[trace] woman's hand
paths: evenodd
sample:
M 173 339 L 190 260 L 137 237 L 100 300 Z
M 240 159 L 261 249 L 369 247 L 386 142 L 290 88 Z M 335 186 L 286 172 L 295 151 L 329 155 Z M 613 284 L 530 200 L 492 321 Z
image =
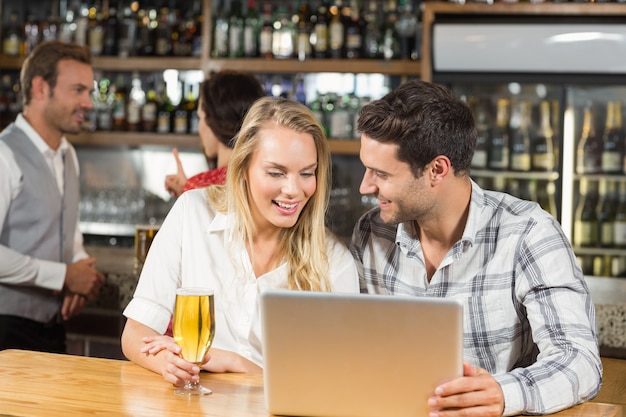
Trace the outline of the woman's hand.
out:
M 181 357 L 181 349 L 172 337 L 168 336 L 154 335 L 156 336 L 148 336 L 141 338 L 144 344 L 139 351 L 146 356 L 152 356 L 161 355 L 164 362 L 161 373 L 165 380 L 177 386 L 182 386 L 188 381 L 199 382 L 200 366 L 187 361 Z M 210 357 L 207 355 L 202 363 L 205 364 Z
M 177 169 L 176 174 L 171 174 L 166 176 L 165 181 L 165 187 L 172 197 L 178 197 L 182 192 L 187 181 L 187 177 L 184 171 L 178 152 L 178 151 L 175 147 L 172 151 L 175 158 Z

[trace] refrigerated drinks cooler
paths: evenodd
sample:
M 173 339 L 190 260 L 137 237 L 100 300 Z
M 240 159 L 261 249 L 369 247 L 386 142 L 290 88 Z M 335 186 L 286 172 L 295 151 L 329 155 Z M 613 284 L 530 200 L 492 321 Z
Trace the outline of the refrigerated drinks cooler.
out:
M 623 114 L 626 104 L 626 9 L 619 4 L 563 3 L 523 4 L 519 3 L 473 4 L 425 3 L 422 78 L 446 85 L 467 102 L 474 114 L 478 131 L 478 143 L 471 170 L 472 178 L 486 188 L 500 190 L 538 202 L 558 219 L 571 242 L 586 275 L 626 277 L 626 166 L 624 145 Z

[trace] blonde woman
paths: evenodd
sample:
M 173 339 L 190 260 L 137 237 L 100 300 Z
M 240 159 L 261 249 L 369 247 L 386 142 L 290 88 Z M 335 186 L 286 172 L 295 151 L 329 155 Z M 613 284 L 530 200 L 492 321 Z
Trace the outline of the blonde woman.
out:
M 255 102 L 245 117 L 229 163 L 225 185 L 187 191 L 180 196 L 165 220 L 150 249 L 134 297 L 124 312 L 128 319 L 122 337 L 122 349 L 127 358 L 146 368 L 162 374 L 166 381 L 179 385 L 189 380 L 198 380 L 200 368 L 179 357 L 180 348 L 171 337 L 163 336 L 173 311 L 176 288 L 183 286 L 201 286 L 214 288 L 215 295 L 216 337 L 202 369 L 214 372 L 260 372 L 263 365 L 258 295 L 270 287 L 298 290 L 358 292 L 357 272 L 348 249 L 323 225 L 330 192 L 331 166 L 327 141 L 321 128 L 307 107 L 290 100 L 265 97 Z

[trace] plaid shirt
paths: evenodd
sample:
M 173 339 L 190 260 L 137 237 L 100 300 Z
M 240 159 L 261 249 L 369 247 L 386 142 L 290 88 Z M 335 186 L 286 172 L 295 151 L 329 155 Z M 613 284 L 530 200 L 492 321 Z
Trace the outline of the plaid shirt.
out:
M 594 306 L 570 245 L 558 222 L 535 203 L 521 200 L 507 194 L 483 190 L 472 181 L 472 194 L 468 219 L 462 238 L 449 250 L 429 282 L 420 242 L 413 221 L 391 226 L 381 221 L 378 207 L 363 215 L 355 227 L 350 248 L 359 269 L 361 292 L 451 298 L 461 300 L 464 306 L 464 359 L 474 366 L 482 367 L 491 373 L 502 387 L 505 401 L 504 415 L 552 413 L 592 398 L 599 392 L 601 378 L 601 365 L 598 349 Z

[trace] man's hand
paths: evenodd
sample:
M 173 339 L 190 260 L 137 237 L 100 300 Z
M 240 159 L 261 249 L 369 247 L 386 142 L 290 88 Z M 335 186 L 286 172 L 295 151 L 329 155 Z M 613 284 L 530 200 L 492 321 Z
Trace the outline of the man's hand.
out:
M 187 181 L 187 177 L 184 171 L 179 155 L 177 148 L 173 148 L 172 152 L 174 156 L 176 162 L 177 168 L 177 173 L 175 174 L 167 175 L 165 179 L 165 187 L 172 197 L 178 197 L 182 193 L 184 186 Z
M 78 294 L 66 293 L 64 296 L 61 312 L 63 320 L 67 320 L 81 312 L 85 305 L 87 300 L 84 296 Z
M 105 280 L 105 278 L 103 274 L 95 269 L 94 265 L 97 260 L 94 258 L 85 258 L 67 266 L 64 286 L 67 292 L 85 296 L 88 302 L 94 300 L 97 296 Z
M 435 389 L 434 395 L 430 397 L 428 403 L 431 409 L 429 417 L 466 417 L 470 416 L 483 417 L 500 417 L 504 410 L 504 399 L 502 389 L 495 379 L 484 369 L 472 367 L 469 363 L 464 362 L 464 376 L 442 384 Z

